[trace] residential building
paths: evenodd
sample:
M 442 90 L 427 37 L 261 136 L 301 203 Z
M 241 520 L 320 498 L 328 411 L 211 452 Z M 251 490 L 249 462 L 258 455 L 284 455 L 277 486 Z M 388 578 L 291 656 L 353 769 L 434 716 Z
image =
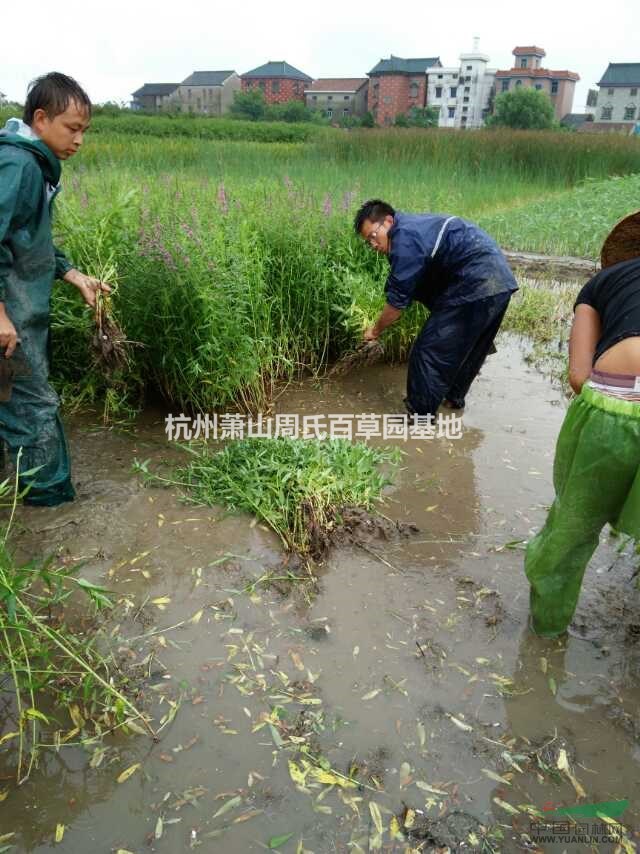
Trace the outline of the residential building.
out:
M 178 88 L 179 83 L 145 83 L 142 87 L 135 91 L 132 95 L 133 100 L 130 107 L 135 110 L 143 110 L 157 112 L 169 108 L 169 100 L 174 91 Z
M 180 83 L 170 98 L 173 109 L 180 112 L 194 113 L 213 116 L 220 116 L 227 112 L 236 92 L 241 90 L 241 81 L 239 76 L 234 70 L 223 70 L 221 71 L 195 71 Z
M 426 102 L 428 106 L 440 108 L 438 126 L 461 129 L 482 127 L 492 108 L 496 70 L 487 68 L 489 57 L 478 50 L 479 40 L 475 38 L 472 52 L 460 54 L 460 66 L 450 67 L 432 67 L 427 69 L 427 93 Z
M 536 46 L 514 47 L 514 67 L 508 70 L 498 70 L 495 76 L 496 94 L 499 95 L 504 92 L 513 91 L 522 86 L 536 89 L 545 93 L 549 96 L 554 107 L 555 117 L 559 120 L 572 111 L 573 101 L 576 83 L 580 78 L 577 73 L 566 70 L 551 70 L 541 66 L 542 61 L 546 54 L 542 48 Z
M 593 123 L 593 114 L 589 113 L 582 114 L 570 113 L 562 118 L 560 122 L 561 125 L 571 130 L 578 131 L 583 129 L 586 123 Z
M 636 63 L 610 63 L 599 83 L 595 111 L 596 124 L 614 123 L 623 125 L 628 125 L 630 130 L 640 118 L 640 62 Z
M 424 108 L 427 103 L 427 70 L 442 66 L 439 57 L 405 59 L 391 55 L 389 59 L 381 59 L 369 73 L 368 108 L 378 125 L 391 125 L 399 115 L 406 115 L 413 107 Z
M 334 120 L 356 116 L 363 116 L 367 111 L 368 78 L 323 78 L 314 81 L 304 92 L 307 107 L 314 110 L 319 110 L 326 116 Z
M 271 61 L 267 63 L 241 75 L 242 87 L 243 92 L 253 89 L 259 89 L 263 91 L 267 104 L 284 103 L 293 100 L 305 101 L 305 91 L 313 83 L 313 79 L 301 71 L 284 61 Z

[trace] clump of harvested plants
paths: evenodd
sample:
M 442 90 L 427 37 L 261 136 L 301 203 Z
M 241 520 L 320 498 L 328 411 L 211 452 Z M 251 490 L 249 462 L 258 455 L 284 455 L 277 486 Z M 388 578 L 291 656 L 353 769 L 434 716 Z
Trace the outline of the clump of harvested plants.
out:
M 384 348 L 382 344 L 378 339 L 368 341 L 364 341 L 354 349 L 344 354 L 335 364 L 330 371 L 330 375 L 344 375 L 357 368 L 362 367 L 369 366 L 382 360 L 384 356 Z
M 208 450 L 194 453 L 194 459 L 185 467 L 177 471 L 175 481 L 164 480 L 182 485 L 189 501 L 200 504 L 221 505 L 232 511 L 246 511 L 254 514 L 277 533 L 286 549 L 304 555 L 320 556 L 329 544 L 329 535 L 339 518 L 341 508 L 357 506 L 368 509 L 380 498 L 384 487 L 390 483 L 390 477 L 378 469 L 384 463 L 398 463 L 400 453 L 397 449 L 382 449 L 341 439 L 329 440 L 280 438 L 265 439 L 251 438 L 231 442 L 221 451 L 213 453 Z M 151 481 L 163 480 L 151 474 Z

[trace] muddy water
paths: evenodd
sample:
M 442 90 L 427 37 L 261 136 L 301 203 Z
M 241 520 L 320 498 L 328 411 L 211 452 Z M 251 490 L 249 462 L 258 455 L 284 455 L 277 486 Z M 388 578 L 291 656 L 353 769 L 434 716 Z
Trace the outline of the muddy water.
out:
M 605 537 L 586 574 L 574 635 L 563 641 L 540 641 L 527 631 L 527 593 L 520 544 L 540 526 L 552 496 L 550 481 L 554 441 L 566 407 L 562 395 L 526 364 L 516 344 L 505 340 L 474 386 L 468 400 L 462 439 L 411 441 L 383 511 L 389 517 L 418 525 L 420 533 L 339 549 L 319 569 L 315 594 L 301 586 L 288 596 L 255 582 L 273 567 L 285 574 L 277 538 L 247 517 L 181 504 L 176 491 L 144 488 L 130 471 L 133 458 L 148 459 L 153 470 L 179 457 L 165 440 L 160 413 L 148 413 L 132 435 L 72 425 L 71 444 L 80 498 L 71 508 L 23 511 L 19 547 L 25 554 L 56 550 L 70 560 L 84 559 L 83 575 L 114 589 L 121 602 L 113 635 L 135 663 L 154 653 L 140 672 L 145 698 L 161 718 L 179 697 L 180 708 L 155 745 L 141 736 L 110 741 L 100 768 L 88 767 L 93 748 L 70 747 L 43 753 L 39 768 L 20 790 L 1 780 L 0 830 L 20 852 L 209 851 L 242 854 L 277 846 L 283 851 L 337 852 L 377 850 L 376 821 L 384 825 L 383 851 L 409 851 L 410 842 L 390 841 L 391 817 L 413 809 L 414 850 L 431 851 L 437 843 L 462 851 L 491 828 L 485 851 L 521 851 L 531 822 L 521 805 L 574 805 L 581 786 L 587 803 L 629 798 L 623 818 L 631 839 L 640 819 L 639 683 L 640 596 L 631 581 L 635 562 Z M 397 412 L 404 385 L 404 369 L 377 366 L 341 379 L 290 387 L 277 405 L 280 412 L 314 413 Z M 538 844 L 545 851 L 613 851 L 616 845 L 601 838 L 592 845 L 558 839 Z M 352 770 L 365 785 L 358 789 L 330 786 Z M 290 773 L 304 773 L 306 749 L 325 770 L 314 764 L 297 789 Z M 547 772 L 565 749 L 572 775 Z M 142 768 L 123 784 L 115 782 L 120 773 L 138 761 Z M 66 825 L 62 843 L 53 843 L 57 823 Z M 57 711 L 62 728 L 72 727 L 63 709 Z M 167 597 L 163 610 L 151 600 Z

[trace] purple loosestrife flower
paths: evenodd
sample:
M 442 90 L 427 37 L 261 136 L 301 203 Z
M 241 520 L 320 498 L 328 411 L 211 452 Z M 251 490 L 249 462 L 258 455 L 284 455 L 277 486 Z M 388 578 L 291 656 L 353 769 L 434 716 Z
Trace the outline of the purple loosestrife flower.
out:
M 342 204 L 342 208 L 344 211 L 348 211 L 352 205 L 354 197 L 354 191 L 346 191 L 343 196 Z
M 219 186 L 217 196 L 218 203 L 222 213 L 227 214 L 228 212 L 228 202 L 226 193 L 225 188 L 223 182 Z
M 331 216 L 332 212 L 332 202 L 331 198 L 328 193 L 325 197 L 323 205 L 323 212 L 325 216 Z

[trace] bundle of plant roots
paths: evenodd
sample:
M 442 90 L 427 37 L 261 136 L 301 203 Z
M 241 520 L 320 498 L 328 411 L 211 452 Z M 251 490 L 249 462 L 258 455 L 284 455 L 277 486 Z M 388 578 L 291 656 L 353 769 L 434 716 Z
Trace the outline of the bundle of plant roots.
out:
M 344 375 L 357 368 L 372 365 L 382 360 L 384 356 L 384 348 L 382 343 L 377 339 L 361 342 L 355 349 L 348 352 L 341 357 L 335 364 L 329 372 L 330 376 L 339 375 Z
M 95 330 L 92 340 L 92 347 L 96 361 L 103 364 L 110 372 L 127 367 L 130 363 L 129 346 L 133 343 L 127 340 L 126 336 L 115 319 L 112 312 L 109 297 L 100 291 L 96 295 L 95 318 Z

